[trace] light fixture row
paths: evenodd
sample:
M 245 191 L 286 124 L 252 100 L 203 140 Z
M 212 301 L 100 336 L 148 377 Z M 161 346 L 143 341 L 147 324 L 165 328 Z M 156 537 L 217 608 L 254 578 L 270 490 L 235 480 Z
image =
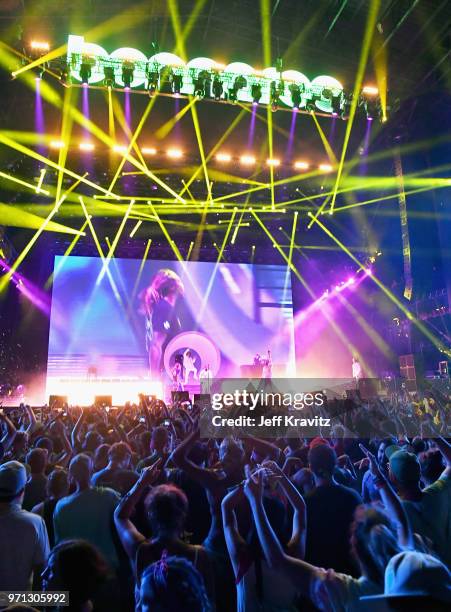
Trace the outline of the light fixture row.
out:
M 246 166 L 252 166 L 257 163 L 257 159 L 254 155 L 246 153 L 237 158 L 241 165 Z M 172 159 L 183 159 L 184 153 L 181 149 L 172 147 L 166 150 L 166 156 Z M 234 158 L 229 152 L 218 152 L 215 157 L 216 162 L 227 164 L 231 162 Z M 305 160 L 296 160 L 293 164 L 294 169 L 305 171 L 312 168 L 312 164 Z M 91 152 L 95 150 L 95 146 L 92 142 L 84 141 L 79 143 L 78 147 L 80 151 L 87 152 Z M 143 155 L 153 156 L 157 155 L 158 151 L 155 147 L 145 146 L 140 149 Z M 127 146 L 120 144 L 114 144 L 111 148 L 114 153 L 123 154 L 127 153 Z M 265 164 L 269 167 L 277 168 L 282 164 L 281 160 L 277 158 L 268 158 Z M 333 172 L 333 165 L 326 163 L 321 163 L 316 168 L 322 172 Z M 65 145 L 64 141 L 56 140 L 52 140 L 49 144 L 50 148 L 55 149 L 62 149 Z

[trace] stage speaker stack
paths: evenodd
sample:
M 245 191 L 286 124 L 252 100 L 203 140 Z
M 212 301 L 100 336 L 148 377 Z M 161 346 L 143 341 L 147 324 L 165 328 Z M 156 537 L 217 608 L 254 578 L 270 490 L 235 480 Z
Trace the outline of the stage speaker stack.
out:
M 418 374 L 415 362 L 414 354 L 407 354 L 399 357 L 400 371 L 401 376 L 405 381 L 407 391 L 413 392 L 417 391 L 417 374 Z

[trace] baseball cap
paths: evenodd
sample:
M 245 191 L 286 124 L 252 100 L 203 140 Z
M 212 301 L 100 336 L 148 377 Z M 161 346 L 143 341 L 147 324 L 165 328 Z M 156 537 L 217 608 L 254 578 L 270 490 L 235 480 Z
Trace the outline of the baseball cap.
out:
M 21 463 L 17 461 L 10 461 L 0 465 L 0 498 L 9 497 L 16 495 L 24 488 L 27 481 L 27 474 L 25 466 Z
M 361 601 L 380 600 L 387 600 L 404 597 L 415 598 L 429 597 L 442 602 L 451 604 L 451 572 L 441 561 L 431 555 L 414 551 L 404 551 L 391 558 L 385 570 L 385 578 L 384 593 L 379 595 L 365 596 L 360 598 Z
M 420 480 L 420 465 L 418 459 L 415 454 L 402 450 L 394 452 L 390 457 L 389 462 L 391 472 L 400 483 L 414 482 Z

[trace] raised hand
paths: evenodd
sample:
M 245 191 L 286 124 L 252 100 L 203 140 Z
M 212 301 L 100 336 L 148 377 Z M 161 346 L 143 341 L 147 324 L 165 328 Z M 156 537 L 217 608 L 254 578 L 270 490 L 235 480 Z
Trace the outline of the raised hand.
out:
M 369 461 L 369 465 L 371 473 L 374 477 L 380 479 L 385 479 L 381 472 L 378 464 L 375 455 L 368 450 L 363 444 L 359 444 L 359 447 L 366 456 Z
M 144 468 L 141 474 L 140 479 L 140 483 L 143 485 L 149 486 L 155 483 L 158 479 L 161 473 L 162 459 L 158 459 L 152 466 Z
M 252 474 L 249 466 L 247 464 L 245 467 L 246 479 L 244 486 L 244 492 L 246 496 L 250 503 L 255 502 L 260 502 L 262 498 L 263 490 L 263 471 L 261 468 Z

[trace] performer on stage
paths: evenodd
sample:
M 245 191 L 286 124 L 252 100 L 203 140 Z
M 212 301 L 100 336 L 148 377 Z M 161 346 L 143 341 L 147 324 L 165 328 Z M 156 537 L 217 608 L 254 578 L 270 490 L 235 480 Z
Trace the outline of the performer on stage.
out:
M 352 375 L 355 381 L 357 387 L 359 381 L 362 377 L 363 374 L 362 371 L 361 365 L 357 358 L 353 356 L 352 359 Z
M 161 269 L 156 273 L 149 286 L 141 292 L 140 296 L 142 303 L 141 311 L 146 315 L 146 346 L 148 353 L 150 372 L 152 376 L 159 375 L 162 367 L 161 361 L 164 347 L 170 339 L 181 331 L 181 323 L 177 316 L 175 309 L 178 298 L 184 294 L 184 286 L 179 276 L 173 271 L 169 269 Z
M 188 347 L 183 354 L 184 381 L 184 384 L 187 386 L 191 372 L 195 381 L 199 380 L 198 379 L 198 371 L 195 365 L 195 357 Z
M 171 371 L 172 379 L 172 391 L 184 391 L 183 384 L 183 370 L 182 366 L 180 362 L 176 362 L 173 367 Z
M 212 374 L 209 363 L 200 371 L 199 377 L 201 388 L 201 393 L 205 394 L 209 394 L 211 390 Z
M 268 350 L 266 359 L 262 360 L 263 365 L 262 374 L 262 378 L 270 380 L 272 377 L 272 359 L 270 350 Z

